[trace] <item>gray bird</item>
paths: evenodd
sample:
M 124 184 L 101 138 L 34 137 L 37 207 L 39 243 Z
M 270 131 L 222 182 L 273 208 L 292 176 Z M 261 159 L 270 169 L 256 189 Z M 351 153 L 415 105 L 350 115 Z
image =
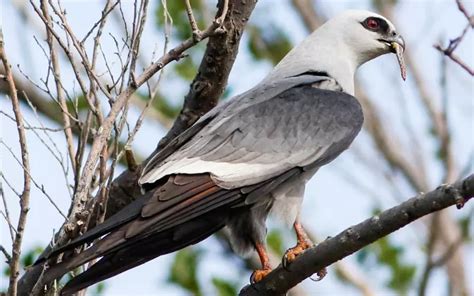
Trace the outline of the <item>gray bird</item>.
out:
M 57 249 L 41 261 L 48 259 L 51 265 L 44 275 L 46 282 L 58 278 L 67 272 L 96 258 L 100 258 L 95 264 L 68 282 L 62 291 L 63 295 L 70 294 L 160 256 L 199 242 L 224 227 L 229 228 L 232 248 L 241 255 L 257 250 L 263 268 L 253 272 L 252 281 L 259 281 L 271 271 L 265 248 L 266 218 L 272 212 L 294 227 L 298 243 L 285 254 L 284 260 L 287 264 L 311 245 L 298 219 L 306 182 L 324 165 L 330 162 L 347 149 L 361 128 L 364 119 L 361 107 L 354 95 L 354 75 L 360 65 L 383 54 L 393 52 L 397 54 L 404 79 L 405 73 L 402 55 L 405 43 L 391 22 L 379 15 L 368 11 L 346 11 L 325 23 L 288 54 L 263 81 L 248 91 L 216 107 L 152 157 L 145 167 L 139 182 L 145 193 L 109 219 L 64 246 Z M 80 254 L 55 260 L 63 252 L 93 242 Z

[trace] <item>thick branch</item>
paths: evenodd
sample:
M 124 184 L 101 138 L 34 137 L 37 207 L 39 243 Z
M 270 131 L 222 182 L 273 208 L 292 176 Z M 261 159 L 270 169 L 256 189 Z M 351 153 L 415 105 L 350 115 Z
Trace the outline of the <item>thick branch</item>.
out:
M 305 279 L 311 276 L 318 271 L 350 255 L 377 240 L 393 232 L 426 215 L 443 209 L 453 205 L 461 206 L 474 196 L 474 174 L 452 185 L 442 185 L 435 190 L 425 194 L 421 194 L 398 205 L 343 231 L 336 236 L 327 240 L 308 250 L 300 256 L 286 269 L 280 265 L 260 282 L 254 285 L 244 287 L 240 292 L 240 296 L 265 295 L 284 295 L 290 289 Z

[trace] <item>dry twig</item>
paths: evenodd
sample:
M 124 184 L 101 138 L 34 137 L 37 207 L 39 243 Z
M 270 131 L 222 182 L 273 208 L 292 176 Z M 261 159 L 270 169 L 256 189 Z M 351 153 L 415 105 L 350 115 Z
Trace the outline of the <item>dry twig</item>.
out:
M 19 273 L 21 248 L 25 226 L 26 226 L 27 214 L 29 210 L 30 186 L 30 169 L 29 158 L 26 135 L 24 127 L 23 118 L 20 108 L 20 104 L 17 95 L 17 91 L 12 74 L 10 65 L 7 58 L 4 46 L 3 35 L 0 29 L 0 59 L 2 62 L 6 75 L 6 79 L 9 86 L 11 103 L 17 125 L 21 155 L 21 160 L 23 168 L 23 190 L 20 199 L 20 212 L 16 229 L 16 232 L 12 247 L 12 258 L 10 262 L 10 276 L 8 294 L 12 296 L 17 296 L 17 284 Z

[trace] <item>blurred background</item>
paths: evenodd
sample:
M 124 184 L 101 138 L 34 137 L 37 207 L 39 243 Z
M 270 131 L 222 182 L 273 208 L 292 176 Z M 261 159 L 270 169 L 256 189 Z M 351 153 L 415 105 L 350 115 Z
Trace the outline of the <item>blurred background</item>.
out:
M 302 215 L 302 222 L 315 241 L 319 241 L 421 192 L 432 190 L 442 183 L 452 182 L 473 171 L 474 151 L 474 87 L 472 75 L 433 47 L 438 44 L 443 48 L 466 31 L 455 52 L 466 65 L 474 66 L 474 37 L 468 21 L 454 0 L 398 0 L 322 1 L 288 0 L 284 1 L 260 1 L 253 12 L 242 39 L 240 49 L 222 100 L 228 99 L 250 88 L 260 81 L 291 48 L 327 19 L 347 9 L 367 9 L 381 13 L 393 22 L 407 42 L 408 81 L 401 80 L 395 55 L 386 55 L 362 67 L 357 75 L 356 97 L 363 103 L 366 120 L 364 129 L 349 150 L 331 164 L 320 170 L 307 187 Z M 473 219 L 474 207 L 471 201 L 461 210 L 449 209 L 416 222 L 329 267 L 327 277 L 319 282 L 307 280 L 291 291 L 291 295 L 472 295 L 474 279 Z M 69 208 L 73 175 L 64 165 L 67 152 L 65 139 L 55 111 L 59 107 L 45 94 L 49 85 L 44 26 L 27 0 L 1 0 L 1 21 L 8 57 L 19 80 L 32 86 L 32 93 L 37 95 L 21 105 L 26 120 L 33 128 L 27 131 L 31 162 L 31 174 L 36 184 L 32 189 L 30 209 L 22 251 L 22 264 L 27 267 L 50 241 L 65 219 L 50 201 L 50 198 L 63 213 Z M 199 244 L 159 258 L 90 288 L 87 295 L 235 295 L 248 282 L 251 271 L 256 265 L 255 258 L 241 259 L 233 254 L 221 236 L 213 236 Z M 165 67 L 151 107 L 145 114 L 145 120 L 131 146 L 137 158 L 143 160 L 153 151 L 179 112 L 204 52 L 206 44 L 202 43 L 188 50 L 189 56 Z M 17 221 L 19 210 L 17 191 L 21 189 L 23 172 L 15 157 L 19 157 L 18 139 L 6 87 L 0 87 L 1 159 L 1 185 L 6 202 L 1 208 L 1 246 L 9 251 L 12 243 L 5 218 L 6 207 L 12 221 Z M 150 0 L 137 68 L 142 69 L 161 56 L 167 35 L 169 49 L 191 35 L 183 1 Z M 123 15 L 112 13 L 103 33 L 100 57 L 110 58 L 111 64 L 98 63 L 98 72 L 113 69 L 120 63 L 117 43 L 125 36 L 121 19 L 132 19 L 134 1 L 121 1 Z M 60 3 L 66 11 L 69 24 L 77 36 L 84 36 L 100 18 L 105 1 L 79 1 L 65 0 Z M 268 227 L 268 241 L 275 267 L 285 250 L 295 244 L 294 232 L 278 221 L 270 220 Z M 79 111 L 87 107 L 71 67 L 61 67 L 64 89 L 68 90 Z M 216 12 L 216 0 L 190 1 L 199 26 L 204 29 L 212 20 Z M 141 87 L 131 103 L 126 122 L 134 124 L 149 99 L 146 87 Z M 1 253 L 1 291 L 7 290 L 9 269 Z M 474 13 L 474 0 L 461 2 L 469 13 Z M 61 65 L 67 65 L 68 59 L 63 55 L 59 57 Z M 119 165 L 115 172 L 116 176 L 126 168 Z M 157 82 L 159 74 L 151 80 Z

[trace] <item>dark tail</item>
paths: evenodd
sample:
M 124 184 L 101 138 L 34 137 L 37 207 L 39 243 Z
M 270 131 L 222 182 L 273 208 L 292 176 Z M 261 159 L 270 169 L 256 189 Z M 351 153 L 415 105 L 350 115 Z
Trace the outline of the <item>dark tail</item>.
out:
M 157 233 L 148 233 L 147 236 L 122 245 L 117 249 L 106 254 L 96 263 L 90 268 L 68 282 L 62 290 L 60 295 L 70 295 L 87 287 L 135 267 L 164 254 L 170 253 L 190 245 L 201 241 L 220 229 L 225 225 L 225 220 L 229 213 L 229 209 L 222 210 L 218 209 L 204 216 L 191 220 L 171 229 Z M 67 263 L 54 266 L 46 272 L 51 272 L 51 278 L 57 278 L 71 269 L 73 265 L 78 266 L 90 260 L 91 255 L 81 260 L 73 260 L 75 264 Z

